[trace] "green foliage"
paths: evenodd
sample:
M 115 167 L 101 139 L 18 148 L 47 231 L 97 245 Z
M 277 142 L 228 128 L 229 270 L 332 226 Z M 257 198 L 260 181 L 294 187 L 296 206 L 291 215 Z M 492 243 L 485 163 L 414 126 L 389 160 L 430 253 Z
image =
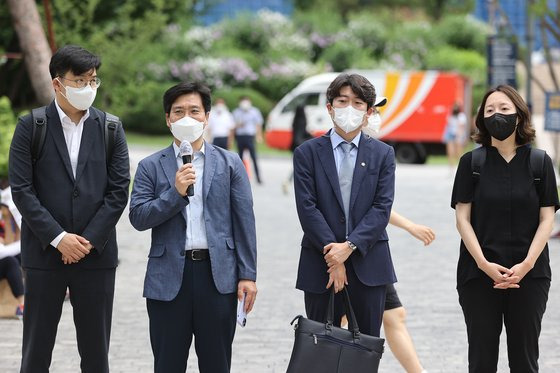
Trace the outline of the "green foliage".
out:
M 346 41 L 339 41 L 325 49 L 325 51 L 321 54 L 320 61 L 327 63 L 332 67 L 333 71 L 341 71 L 349 68 L 354 67 L 354 62 L 358 60 L 363 60 L 369 57 L 368 51 L 355 44 L 351 44 L 350 42 L 345 40 Z
M 476 84 L 480 84 L 485 82 L 486 74 L 486 58 L 475 51 L 458 49 L 450 46 L 444 46 L 430 52 L 426 57 L 425 64 L 425 69 L 430 69 L 452 71 L 457 71 L 469 77 Z
M 485 53 L 486 45 L 486 36 L 489 31 L 488 26 L 484 23 L 480 22 L 469 16 L 459 15 L 452 15 L 444 18 L 440 23 L 436 25 L 434 32 L 438 39 L 445 43 L 457 48 L 464 49 L 472 49 L 482 54 Z
M 247 93 L 265 114 L 271 110 L 273 103 L 308 76 L 327 71 L 340 71 L 351 68 L 366 69 L 427 69 L 456 70 L 471 77 L 476 85 L 483 84 L 485 76 L 485 27 L 463 15 L 447 15 L 435 24 L 442 10 L 459 11 L 473 1 L 447 0 L 380 0 L 373 3 L 368 0 L 294 0 L 295 12 L 291 18 L 266 10 L 225 20 L 210 26 L 193 26 L 194 4 L 198 10 L 220 0 L 197 1 L 190 0 L 51 0 L 57 45 L 77 43 L 102 57 L 102 65 L 99 74 L 103 82 L 95 106 L 120 116 L 126 129 L 151 133 L 167 133 L 161 103 L 163 92 L 178 81 L 197 80 L 209 85 L 214 92 L 225 97 L 230 107 L 236 107 L 239 96 Z M 11 27 L 0 27 L 0 45 L 9 50 L 9 38 L 15 38 Z M 0 76 L 16 76 L 14 67 L 2 66 L 0 60 Z M 0 26 L 10 21 L 3 2 L 0 6 Z M 0 95 L 9 91 L 10 81 L 0 82 Z
M 120 117 L 123 123 L 124 129 L 141 132 L 157 134 L 160 133 L 167 133 L 167 128 L 165 125 L 165 114 L 163 108 L 163 95 L 166 90 L 176 83 L 169 82 L 162 83 L 151 81 L 148 81 L 138 84 L 134 82 L 115 86 L 111 92 L 110 97 L 111 101 L 110 105 L 100 105 L 100 107 Z
M 7 97 L 0 97 L 0 179 L 4 179 L 7 178 L 8 172 L 8 161 L 9 149 L 11 141 L 16 124 L 16 118 L 12 110 L 10 102 Z

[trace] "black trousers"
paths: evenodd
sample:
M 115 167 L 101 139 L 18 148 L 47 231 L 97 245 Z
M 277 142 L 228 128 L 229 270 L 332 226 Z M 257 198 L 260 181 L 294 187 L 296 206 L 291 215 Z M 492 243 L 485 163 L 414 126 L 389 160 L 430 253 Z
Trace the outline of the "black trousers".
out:
M 209 260 L 199 261 L 192 261 L 186 258 L 182 285 L 176 298 L 170 301 L 162 301 L 147 299 L 147 307 L 150 325 L 150 336 L 154 360 L 154 373 L 182 373 L 186 371 L 189 350 L 194 334 L 195 340 L 195 347 L 200 373 L 226 373 L 230 371 L 231 364 L 232 346 L 236 324 L 236 317 L 237 297 L 236 293 L 226 294 L 219 293 L 214 284 Z
M 23 344 L 21 373 L 48 373 L 67 287 L 70 292 L 70 301 L 73 308 L 73 315 L 76 332 L 78 349 L 81 359 L 80 368 L 83 373 L 102 373 L 109 372 L 108 357 L 115 278 L 115 269 L 83 269 L 74 265 L 69 265 L 62 270 L 51 270 L 25 269 L 25 308 L 23 322 Z
M 228 148 L 228 138 L 227 136 L 225 137 L 214 137 L 213 140 L 213 145 L 216 146 L 220 147 L 227 150 Z
M 253 162 L 255 173 L 256 178 L 258 183 L 261 183 L 261 180 L 257 163 L 255 143 L 255 135 L 237 135 L 235 136 L 238 148 L 239 155 L 242 160 L 243 158 L 243 154 L 245 150 L 249 150 L 250 155 Z
M 376 286 L 367 286 L 360 282 L 355 273 L 352 264 L 346 261 L 346 270 L 348 282 L 347 287 L 351 302 L 360 331 L 363 333 L 374 336 L 379 336 L 385 302 L 386 285 Z M 330 290 L 318 295 L 310 292 L 305 292 L 304 298 L 307 317 L 312 320 L 322 322 L 326 322 Z M 343 294 L 340 292 L 335 295 L 335 317 L 334 322 L 335 326 L 340 326 L 341 317 L 346 313 L 343 301 Z
M 529 373 L 538 372 L 538 364 L 539 350 L 538 341 L 541 329 L 541 323 L 546 307 L 550 285 L 550 280 L 543 278 L 525 278 L 521 281 L 519 289 L 511 289 L 505 290 L 493 289 L 493 283 L 489 277 L 472 279 L 458 288 L 459 299 L 465 319 L 469 344 L 469 373 L 495 373 L 497 369 L 500 335 L 504 324 L 506 329 L 509 365 L 511 373 Z
M 10 286 L 11 290 L 13 294 L 16 298 L 23 295 L 24 293 L 23 277 L 19 261 L 14 256 L 10 256 L 2 259 L 0 259 L 0 279 L 6 278 Z

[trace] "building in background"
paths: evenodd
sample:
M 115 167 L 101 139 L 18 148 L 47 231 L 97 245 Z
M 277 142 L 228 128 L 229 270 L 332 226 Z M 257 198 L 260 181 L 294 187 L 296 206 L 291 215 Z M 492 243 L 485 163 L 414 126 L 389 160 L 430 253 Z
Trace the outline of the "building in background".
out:
M 497 2 L 506 14 L 514 32 L 522 46 L 526 44 L 527 26 L 527 6 L 528 0 L 498 0 Z M 490 1 L 486 0 L 476 0 L 473 15 L 484 22 L 488 22 L 490 18 Z M 540 51 L 542 48 L 542 39 L 540 29 L 540 19 L 534 18 L 534 34 L 533 51 Z M 560 48 L 560 42 L 549 34 L 548 40 L 550 48 Z M 557 13 L 559 12 L 557 0 L 548 0 L 548 6 Z M 499 26 L 500 22 L 496 16 L 496 22 Z
M 199 15 L 198 18 L 203 25 L 215 24 L 225 18 L 233 18 L 242 13 L 253 13 L 263 9 L 267 9 L 276 12 L 281 13 L 287 16 L 291 15 L 293 11 L 293 6 L 292 1 L 288 0 L 202 0 L 196 2 L 196 10 Z

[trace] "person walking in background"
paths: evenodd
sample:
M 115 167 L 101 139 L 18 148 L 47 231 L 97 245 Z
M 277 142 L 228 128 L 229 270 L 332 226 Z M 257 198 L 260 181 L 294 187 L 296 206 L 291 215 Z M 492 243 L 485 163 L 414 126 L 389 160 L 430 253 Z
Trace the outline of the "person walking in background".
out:
M 128 150 L 122 125 L 116 127 L 112 155 L 107 154 L 105 143 L 105 119 L 108 114 L 91 107 L 101 81 L 97 74 L 101 64 L 100 58 L 78 46 L 67 45 L 61 48 L 52 56 L 49 68 L 56 97 L 46 108 L 45 135 L 41 153 L 32 154 L 32 142 L 35 123 L 32 114 L 19 119 L 11 144 L 9 159 L 9 178 L 14 202 L 23 217 L 21 231 L 21 249 L 22 265 L 25 271 L 25 307 L 23 327 L 23 351 L 21 373 L 48 372 L 67 288 L 69 288 L 82 372 L 100 373 L 109 372 L 108 356 L 116 269 L 118 257 L 115 227 L 127 203 L 130 177 Z
M 304 105 L 298 105 L 295 110 L 294 117 L 292 123 L 292 140 L 290 149 L 293 154 L 294 150 L 305 141 L 313 137 L 311 135 L 306 129 L 307 123 Z M 284 194 L 287 194 L 290 185 L 293 179 L 293 169 L 289 175 L 287 179 L 283 182 L 282 187 Z
M 304 233 L 301 250 L 296 287 L 304 292 L 305 307 L 308 318 L 323 323 L 326 319 L 330 287 L 339 293 L 346 285 L 360 330 L 369 335 L 379 336 L 386 294 L 386 285 L 396 281 L 390 254 L 386 230 L 393 202 L 395 161 L 392 147 L 368 136 L 362 135 L 361 130 L 372 113 L 376 95 L 375 88 L 366 78 L 357 74 L 341 74 L 328 86 L 326 107 L 333 121 L 333 128 L 324 135 L 305 142 L 294 151 L 294 181 L 297 212 Z M 337 294 L 335 298 L 335 321 L 338 327 L 344 310 L 341 294 Z
M 405 324 L 406 315 L 406 311 L 399 298 L 394 284 L 388 284 L 383 317 L 383 327 L 388 344 L 393 354 L 407 373 L 426 373 L 421 364 L 418 357 L 411 337 Z M 431 228 L 423 225 L 417 224 L 404 217 L 395 211 L 391 211 L 389 223 L 406 231 L 419 240 L 423 242 L 425 246 L 429 245 L 435 238 L 435 234 Z
M 235 121 L 227 106 L 226 106 L 224 98 L 217 98 L 208 118 L 208 125 L 207 127 L 210 135 L 213 140 L 213 145 L 229 150 L 232 144 L 233 134 L 235 127 Z
M 457 228 L 461 238 L 460 253 L 457 271 L 457 289 L 467 328 L 469 372 L 496 372 L 502 324 L 506 327 L 509 365 L 511 372 L 538 373 L 539 341 L 542 320 L 546 307 L 551 278 L 547 240 L 552 230 L 555 212 L 559 207 L 554 169 L 550 157 L 542 151 L 530 148 L 535 136 L 528 107 L 515 89 L 501 84 L 485 94 L 476 118 L 477 133 L 474 140 L 483 146 L 467 153 L 460 160 L 452 192 L 451 205 L 456 211 Z
M 12 293 L 19 303 L 19 306 L 13 311 L 16 317 L 22 318 L 24 309 L 24 287 L 22 273 L 19 259 L 21 250 L 20 241 L 20 237 L 21 215 L 13 202 L 11 195 L 11 190 L 9 187 L 1 191 L 0 196 L 0 208 L 1 218 L 4 228 L 4 238 L 0 237 L 0 279 L 7 279 L 9 285 Z
M 150 328 L 150 337 L 154 359 L 154 372 L 159 373 L 182 373 L 186 371 L 189 349 L 194 335 L 200 373 L 224 373 L 230 371 L 233 339 L 235 332 L 237 301 L 244 302 L 245 311 L 250 313 L 256 298 L 256 236 L 251 189 L 247 174 L 240 159 L 236 154 L 204 142 L 203 132 L 208 120 L 211 108 L 210 90 L 202 84 L 185 82 L 169 88 L 164 95 L 163 100 L 166 122 L 173 136 L 172 145 L 144 159 L 139 163 L 132 191 L 129 216 L 132 225 L 140 231 L 152 229 L 152 240 L 144 285 Z M 183 164 L 181 152 L 190 145 L 194 151 L 192 163 Z
M 254 166 L 255 176 L 258 184 L 262 184 L 258 166 L 255 141 L 262 142 L 262 132 L 263 118 L 259 109 L 253 106 L 249 97 L 244 96 L 240 98 L 239 107 L 234 110 L 233 114 L 236 125 L 235 132 L 235 137 L 239 153 L 239 157 L 243 160 L 243 156 L 246 149 L 249 151 Z
M 388 344 L 393 354 L 407 373 L 428 373 L 423 368 L 417 354 L 411 337 L 406 326 L 406 311 L 399 298 L 394 284 L 388 284 L 386 291 L 385 306 L 383 314 L 383 322 L 384 333 Z M 394 211 L 391 211 L 389 223 L 390 224 L 403 229 L 419 240 L 423 242 L 425 246 L 429 245 L 435 238 L 435 234 L 431 228 L 426 226 L 415 223 Z M 347 325 L 347 319 L 344 315 L 341 325 Z
M 468 138 L 470 129 L 467 123 L 467 117 L 462 111 L 459 103 L 456 102 L 453 106 L 452 111 L 448 118 L 444 134 L 443 142 L 446 143 L 446 148 L 447 156 L 450 167 L 454 167 L 463 153 L 463 149 Z

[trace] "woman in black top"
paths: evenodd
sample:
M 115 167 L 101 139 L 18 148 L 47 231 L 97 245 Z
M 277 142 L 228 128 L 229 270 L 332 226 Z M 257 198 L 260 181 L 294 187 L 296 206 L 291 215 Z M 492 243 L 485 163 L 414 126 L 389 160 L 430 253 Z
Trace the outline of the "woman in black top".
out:
M 473 177 L 472 152 L 466 153 L 460 160 L 454 184 L 451 204 L 456 210 L 457 228 L 462 238 L 457 273 L 457 288 L 466 323 L 469 346 L 469 372 L 497 372 L 500 333 L 504 323 L 507 334 L 508 356 L 511 372 L 538 372 L 538 340 L 549 291 L 551 277 L 547 240 L 552 230 L 555 210 L 559 207 L 554 170 L 550 157 L 545 156 L 541 180 L 536 184 L 530 164 L 531 144 L 535 136 L 527 106 L 518 93 L 510 86 L 499 86 L 486 93 L 476 118 L 477 135 L 473 138 L 486 149 L 486 157 L 478 178 Z

